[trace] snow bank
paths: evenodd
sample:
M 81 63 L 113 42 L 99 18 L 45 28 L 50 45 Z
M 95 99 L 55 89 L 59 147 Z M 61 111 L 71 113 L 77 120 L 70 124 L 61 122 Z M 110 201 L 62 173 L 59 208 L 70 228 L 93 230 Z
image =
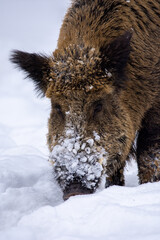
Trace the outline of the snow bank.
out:
M 114 186 L 91 195 L 73 197 L 65 202 L 62 199 L 62 193 L 53 178 L 51 165 L 48 161 L 48 151 L 46 146 L 47 120 L 50 109 L 50 104 L 48 100 L 42 99 L 37 99 L 30 81 L 23 80 L 23 74 L 17 72 L 8 61 L 10 50 L 15 48 L 26 51 L 33 51 L 50 53 L 56 47 L 56 43 L 61 22 L 67 7 L 69 0 L 54 1 L 52 0 L 29 0 L 25 1 L 19 0 L 5 0 L 0 3 L 1 14 L 0 15 L 0 22 L 1 40 L 2 45 L 0 58 L 1 64 L 0 72 L 1 76 L 0 87 L 0 197 L 0 240 L 92 240 L 160 240 L 160 183 L 150 183 L 138 186 L 136 174 L 137 174 L 137 168 L 134 162 L 126 168 L 126 187 Z
M 72 197 L 64 203 L 62 200 L 62 195 L 56 184 L 51 179 L 50 170 L 49 166 L 42 157 L 31 156 L 29 155 L 20 159 L 12 156 L 8 161 L 5 159 L 6 164 L 10 167 L 3 168 L 7 171 L 4 171 L 3 190 L 1 189 L 0 207 L 1 219 L 0 219 L 2 231 L 0 234 L 0 240 L 16 240 L 20 239 L 35 240 L 35 239 L 42 240 L 46 239 L 69 240 L 89 240 L 93 239 L 97 240 L 116 239 L 120 240 L 129 239 L 135 239 L 144 240 L 142 239 L 158 240 L 160 236 L 159 219 L 160 221 L 160 183 L 153 183 L 146 184 L 136 187 L 124 187 L 114 186 L 92 195 L 80 196 Z M 15 163 L 17 167 L 15 168 Z

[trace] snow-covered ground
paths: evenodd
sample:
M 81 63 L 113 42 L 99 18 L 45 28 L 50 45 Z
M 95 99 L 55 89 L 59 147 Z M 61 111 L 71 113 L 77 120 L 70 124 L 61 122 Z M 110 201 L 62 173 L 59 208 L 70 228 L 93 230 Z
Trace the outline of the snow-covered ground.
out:
M 65 202 L 62 199 L 62 193 L 53 178 L 52 173 L 52 167 L 48 161 L 48 151 L 46 145 L 47 121 L 50 109 L 50 105 L 49 100 L 36 98 L 32 82 L 23 79 L 23 74 L 15 69 L 8 60 L 11 49 L 18 49 L 31 52 L 40 52 L 50 54 L 55 48 L 61 23 L 66 10 L 69 4 L 69 0 L 63 0 L 59 1 L 53 0 L 0 0 L 0 44 L 1 48 L 0 61 L 0 163 L 0 240 L 92 240 L 133 240 L 160 240 L 160 183 L 150 183 L 138 186 L 136 174 L 137 174 L 137 168 L 134 161 L 126 170 L 126 187 L 114 186 L 91 195 L 73 197 Z

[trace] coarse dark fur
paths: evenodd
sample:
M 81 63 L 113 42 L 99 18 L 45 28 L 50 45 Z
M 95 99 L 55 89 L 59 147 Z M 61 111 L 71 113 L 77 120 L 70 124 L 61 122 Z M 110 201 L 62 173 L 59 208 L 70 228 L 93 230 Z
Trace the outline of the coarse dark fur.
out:
M 57 48 L 53 54 L 53 56 L 49 58 L 35 54 L 30 54 L 18 51 L 13 52 L 11 60 L 27 73 L 27 75 L 33 79 L 37 87 L 44 94 L 51 99 L 52 105 L 52 110 L 49 122 L 48 144 L 51 151 L 56 144 L 60 136 L 64 136 L 65 120 L 65 114 L 69 108 L 77 114 L 77 118 L 71 121 L 76 125 L 81 126 L 81 130 L 76 130 L 82 132 L 86 139 L 93 136 L 93 131 L 96 130 L 101 137 L 100 145 L 104 147 L 109 154 L 109 158 L 107 164 L 104 168 L 107 175 L 108 185 L 113 184 L 118 184 L 122 185 L 124 183 L 123 170 L 126 160 L 129 155 L 136 135 L 138 136 L 136 154 L 139 172 L 139 177 L 140 183 L 152 182 L 160 180 L 160 0 L 130 0 L 130 2 L 123 0 L 74 0 L 64 19 L 61 29 Z M 81 120 L 79 120 L 78 116 L 82 115 Z

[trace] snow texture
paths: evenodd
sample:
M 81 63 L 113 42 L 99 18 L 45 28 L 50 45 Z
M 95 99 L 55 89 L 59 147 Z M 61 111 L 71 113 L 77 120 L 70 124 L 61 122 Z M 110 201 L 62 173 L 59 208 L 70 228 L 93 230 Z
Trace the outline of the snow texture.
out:
M 0 6 L 1 12 L 0 16 L 1 50 L 0 58 L 1 64 L 0 73 L 1 77 L 0 86 L 0 193 L 0 240 L 117 240 L 160 240 L 160 183 L 152 183 L 144 184 L 139 186 L 137 179 L 137 168 L 136 164 L 133 160 L 131 165 L 127 165 L 125 172 L 126 186 L 122 187 L 118 186 L 113 186 L 106 189 L 101 188 L 96 194 L 72 197 L 65 202 L 62 199 L 62 192 L 52 176 L 52 167 L 48 160 L 48 151 L 46 145 L 47 121 L 50 110 L 50 104 L 48 100 L 36 98 L 31 81 L 23 80 L 24 76 L 21 72 L 16 71 L 8 60 L 11 49 L 17 49 L 32 52 L 50 53 L 55 49 L 61 22 L 68 6 L 69 0 L 54 1 L 52 0 L 29 0 L 25 1 L 19 0 L 6 0 L 0 2 Z M 75 150 L 80 147 L 77 143 Z M 94 136 L 98 138 L 98 136 L 95 132 Z M 84 142 L 83 149 L 86 147 Z
M 65 135 L 60 139 L 58 144 L 54 147 L 52 152 L 50 158 L 53 162 L 55 173 L 56 180 L 60 180 L 62 188 L 65 189 L 68 184 L 78 178 L 81 182 L 83 186 L 94 190 L 103 175 L 103 165 L 106 165 L 108 155 L 103 147 L 99 147 L 98 152 L 95 146 L 95 140 L 98 139 L 99 141 L 98 135 L 94 131 L 95 138 L 93 140 L 92 138 L 84 140 L 83 137 L 78 134 L 75 128 L 70 120 L 71 114 L 69 110 L 66 119 Z

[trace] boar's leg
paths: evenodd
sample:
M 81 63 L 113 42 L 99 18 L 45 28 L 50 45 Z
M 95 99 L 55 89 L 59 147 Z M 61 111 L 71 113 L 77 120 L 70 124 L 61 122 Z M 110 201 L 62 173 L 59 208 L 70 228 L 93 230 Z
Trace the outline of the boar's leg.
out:
M 109 186 L 114 185 L 124 186 L 124 182 L 125 184 L 124 179 L 124 173 L 123 175 L 124 168 L 121 169 L 116 172 L 116 174 L 109 178 L 109 182 L 108 180 L 107 183 Z
M 125 181 L 124 180 L 124 171 L 125 163 L 123 163 L 119 161 L 117 161 L 118 159 L 114 160 L 113 161 L 113 162 L 108 165 L 108 175 L 106 183 L 106 187 L 114 185 L 124 186 Z M 115 172 L 116 167 L 117 169 Z M 114 174 L 112 173 L 114 172 Z M 114 171 L 113 170 L 114 168 Z
M 158 106 L 148 112 L 142 124 L 142 128 L 139 134 L 138 140 L 137 143 L 137 157 L 139 172 L 139 179 L 140 183 L 154 182 L 160 180 L 160 113 L 160 103 Z

